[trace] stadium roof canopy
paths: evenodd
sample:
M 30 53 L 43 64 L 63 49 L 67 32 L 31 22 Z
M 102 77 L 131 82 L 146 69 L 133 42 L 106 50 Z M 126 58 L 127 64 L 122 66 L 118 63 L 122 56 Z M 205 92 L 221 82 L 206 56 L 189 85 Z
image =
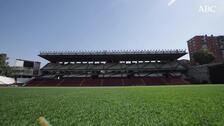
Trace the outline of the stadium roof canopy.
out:
M 175 49 L 173 50 L 131 50 L 109 51 L 104 50 L 102 51 L 66 51 L 62 52 L 54 51 L 46 51 L 40 52 L 39 56 L 51 62 L 77 62 L 88 61 L 86 62 L 97 61 L 115 62 L 122 61 L 147 61 L 158 60 L 169 61 L 176 60 L 186 54 L 186 50 L 179 49 Z

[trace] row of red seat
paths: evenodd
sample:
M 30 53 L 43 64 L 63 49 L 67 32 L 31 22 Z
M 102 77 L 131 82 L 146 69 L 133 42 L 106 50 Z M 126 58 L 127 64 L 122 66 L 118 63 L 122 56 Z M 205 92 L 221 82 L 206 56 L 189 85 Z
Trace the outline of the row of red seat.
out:
M 96 79 L 88 78 L 65 78 L 60 80 L 54 79 L 49 79 L 37 78 L 32 80 L 27 83 L 27 86 L 122 86 L 141 85 L 155 85 L 174 84 L 189 84 L 189 82 L 183 79 L 179 78 L 171 78 L 153 77 L 145 77 L 141 78 L 100 78 Z

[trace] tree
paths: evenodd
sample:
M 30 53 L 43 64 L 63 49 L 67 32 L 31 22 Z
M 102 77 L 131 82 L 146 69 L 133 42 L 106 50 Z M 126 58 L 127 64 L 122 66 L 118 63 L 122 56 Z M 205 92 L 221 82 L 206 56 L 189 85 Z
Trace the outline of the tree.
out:
M 5 62 L 5 61 L 1 56 L 0 58 L 0 75 L 9 76 L 13 75 L 12 74 L 12 70 L 10 66 L 9 66 L 7 62 Z
M 215 58 L 213 54 L 214 53 L 212 53 L 207 50 L 201 50 L 197 52 L 196 51 L 193 55 L 193 59 L 194 57 L 195 62 L 199 63 L 200 65 L 205 64 L 207 64 L 213 62 Z

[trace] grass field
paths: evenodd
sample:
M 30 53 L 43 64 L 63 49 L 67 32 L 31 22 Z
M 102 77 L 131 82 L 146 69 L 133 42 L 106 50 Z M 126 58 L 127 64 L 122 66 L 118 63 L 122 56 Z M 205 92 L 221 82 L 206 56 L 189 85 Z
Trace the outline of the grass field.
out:
M 162 126 L 171 125 L 169 126 L 194 125 L 196 126 L 201 125 L 205 126 L 224 125 L 224 85 L 197 85 L 195 86 L 166 86 L 144 87 L 114 87 L 76 88 L 0 88 L 0 126 L 36 126 L 38 125 L 37 121 L 38 117 L 43 116 L 54 126 L 84 125 L 82 126 L 91 125 L 101 125 L 105 126 L 110 125 L 157 125 Z

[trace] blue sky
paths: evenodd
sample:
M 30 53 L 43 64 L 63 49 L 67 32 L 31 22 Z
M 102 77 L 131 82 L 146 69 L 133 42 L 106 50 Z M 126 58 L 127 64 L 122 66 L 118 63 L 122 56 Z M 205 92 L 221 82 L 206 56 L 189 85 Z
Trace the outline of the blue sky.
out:
M 107 49 L 111 50 L 128 49 L 187 49 L 186 41 L 196 35 L 212 34 L 217 35 L 223 35 L 224 33 L 223 25 L 224 19 L 224 0 L 178 0 L 172 5 L 168 7 L 169 0 L 0 0 L 0 51 L 8 54 L 10 64 L 13 65 L 16 58 L 40 61 L 44 63 L 47 62 L 37 56 L 40 51 L 53 50 L 59 51 L 68 50 L 103 50 Z M 199 12 L 199 7 L 210 6 L 215 6 L 215 13 L 205 13 Z M 183 57 L 188 59 L 188 56 Z

